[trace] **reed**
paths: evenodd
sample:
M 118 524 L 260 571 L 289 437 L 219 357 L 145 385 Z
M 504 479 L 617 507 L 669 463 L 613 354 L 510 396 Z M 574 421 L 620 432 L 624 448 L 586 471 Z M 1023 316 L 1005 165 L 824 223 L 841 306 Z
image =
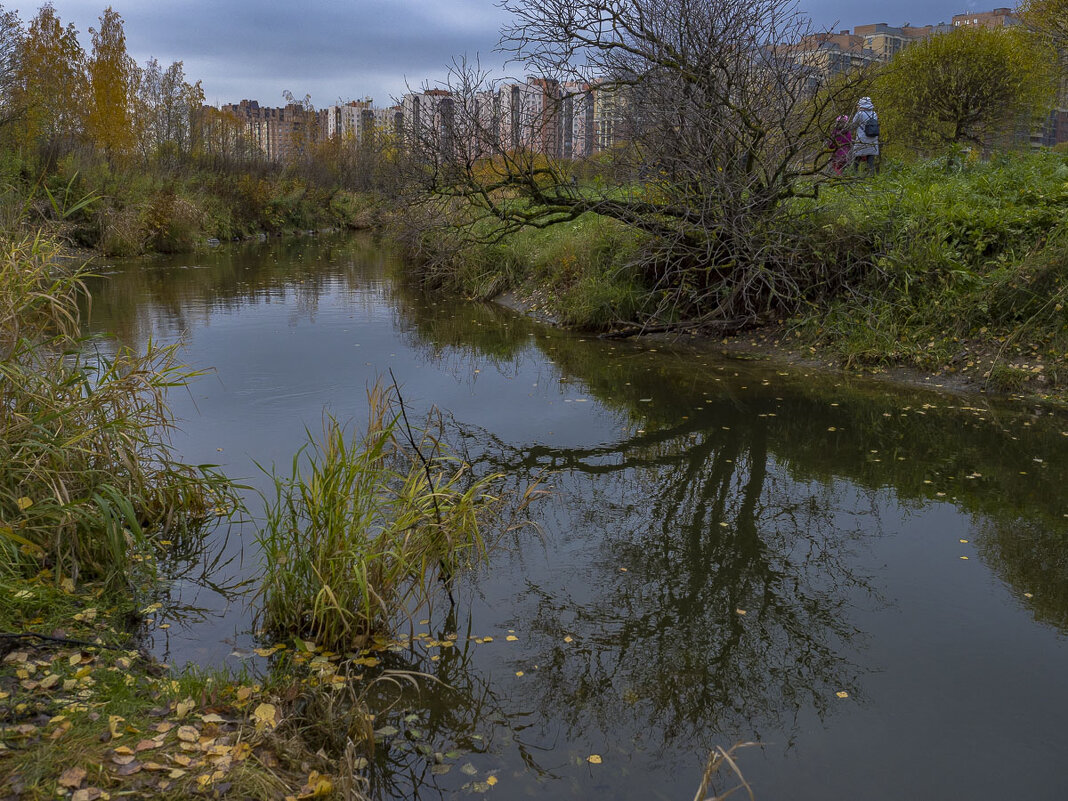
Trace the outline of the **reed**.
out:
M 0 236 L 0 563 L 14 572 L 34 572 L 47 567 L 58 581 L 86 579 L 125 583 L 137 569 L 154 573 L 152 540 L 195 536 L 217 505 L 233 506 L 232 485 L 208 467 L 187 466 L 173 459 L 167 437 L 173 423 L 165 394 L 199 374 L 180 365 L 176 346 L 161 347 L 151 342 L 143 353 L 83 338 L 79 301 L 88 301 L 83 280 L 88 273 L 84 266 L 70 266 L 58 244 L 38 234 Z
M 486 559 L 490 545 L 485 532 L 501 530 L 506 499 L 494 489 L 503 476 L 496 474 L 479 476 L 443 442 L 441 416 L 433 413 L 416 433 L 409 429 L 395 388 L 377 384 L 368 391 L 368 421 L 365 431 L 350 434 L 333 417 L 326 417 L 322 437 L 308 435 L 309 441 L 294 457 L 288 477 L 272 472 L 276 497 L 267 503 L 266 520 L 259 539 L 264 561 L 260 619 L 264 628 L 276 637 L 303 636 L 334 652 L 362 646 L 374 632 L 387 632 L 400 615 L 414 612 L 432 599 L 436 580 L 448 581 L 457 569 Z

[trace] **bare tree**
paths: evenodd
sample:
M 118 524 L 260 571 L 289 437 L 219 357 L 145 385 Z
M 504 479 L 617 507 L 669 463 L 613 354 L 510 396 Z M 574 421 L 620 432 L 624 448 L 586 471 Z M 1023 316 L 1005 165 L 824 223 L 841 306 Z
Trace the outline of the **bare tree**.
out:
M 822 265 L 806 248 L 792 198 L 815 197 L 824 179 L 828 122 L 855 104 L 856 79 L 823 81 L 819 72 L 803 63 L 798 45 L 813 30 L 790 0 L 504 0 L 515 21 L 503 32 L 501 47 L 536 77 L 518 83 L 492 82 L 475 66 L 455 64 L 449 84 L 408 137 L 423 154 L 422 189 L 456 222 L 458 200 L 467 201 L 464 233 L 500 237 L 525 226 L 546 227 L 590 213 L 611 217 L 647 235 L 637 266 L 647 286 L 663 300 L 645 324 L 652 327 L 681 319 L 725 329 L 742 327 L 797 302 L 840 265 Z M 487 235 L 486 218 L 496 222 Z

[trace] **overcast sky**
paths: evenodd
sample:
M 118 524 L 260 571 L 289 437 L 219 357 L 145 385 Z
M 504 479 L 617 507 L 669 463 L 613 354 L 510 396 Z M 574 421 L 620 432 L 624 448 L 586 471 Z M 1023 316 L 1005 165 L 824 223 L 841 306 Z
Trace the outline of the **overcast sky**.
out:
M 379 106 L 404 93 L 406 83 L 414 87 L 443 80 L 446 66 L 457 56 L 479 57 L 484 64 L 498 65 L 501 57 L 493 52 L 504 16 L 492 0 L 114 0 L 113 8 L 124 18 L 128 52 L 141 64 L 153 56 L 165 65 L 181 59 L 189 81 L 202 80 L 207 102 L 217 105 L 251 97 L 266 105 L 282 105 L 284 89 L 300 97 L 309 93 L 316 107 L 371 96 Z M 801 6 L 818 25 L 844 29 L 871 22 L 926 24 L 949 20 L 955 13 L 995 8 L 996 3 L 967 0 L 888 0 L 882 3 L 859 3 L 846 0 L 801 0 Z M 52 0 L 61 21 L 75 24 L 88 51 L 90 45 L 88 28 L 95 25 L 108 0 Z M 17 10 L 25 23 L 34 16 L 42 2 L 0 0 L 0 7 Z

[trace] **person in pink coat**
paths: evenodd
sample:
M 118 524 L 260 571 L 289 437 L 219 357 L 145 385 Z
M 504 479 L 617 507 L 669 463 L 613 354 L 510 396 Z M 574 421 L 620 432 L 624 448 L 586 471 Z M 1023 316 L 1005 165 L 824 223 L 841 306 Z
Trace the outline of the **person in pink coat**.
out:
M 831 156 L 830 165 L 835 174 L 840 176 L 850 161 L 850 152 L 853 137 L 849 118 L 846 114 L 837 117 L 829 138 L 828 145 L 829 149 L 833 151 Z

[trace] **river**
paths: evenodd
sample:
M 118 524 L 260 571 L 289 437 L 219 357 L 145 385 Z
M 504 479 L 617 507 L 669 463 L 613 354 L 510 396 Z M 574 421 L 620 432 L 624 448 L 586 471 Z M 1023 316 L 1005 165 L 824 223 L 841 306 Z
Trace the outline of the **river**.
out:
M 246 503 L 255 514 L 271 481 L 257 465 L 284 469 L 326 412 L 359 426 L 369 385 L 393 371 L 407 407 L 417 414 L 436 406 L 449 416 L 472 461 L 500 469 L 519 487 L 541 474 L 553 493 L 532 508 L 533 527 L 508 535 L 485 568 L 462 579 L 454 607 L 443 601 L 415 629 L 439 638 L 457 632 L 460 647 L 395 655 L 395 666 L 433 674 L 398 724 L 416 731 L 379 750 L 370 770 L 378 798 L 424 798 L 691 799 L 711 747 L 758 741 L 736 755 L 758 801 L 825 799 L 1062 799 L 1068 796 L 1068 732 L 1068 416 L 1046 408 L 887 386 L 874 380 L 726 357 L 713 345 L 605 341 L 540 325 L 496 306 L 417 294 L 391 280 L 394 257 L 368 237 L 312 237 L 243 245 L 102 267 L 93 289 L 91 326 L 129 344 L 182 341 L 184 362 L 213 371 L 170 398 L 179 426 L 173 445 L 185 462 L 214 463 L 249 486 Z M 170 603 L 149 636 L 156 653 L 173 664 L 265 669 L 253 655 L 255 597 L 219 589 L 257 577 L 253 522 L 214 534 L 215 571 L 207 579 L 197 559 L 169 566 Z M 447 771 L 407 742 L 451 756 Z

